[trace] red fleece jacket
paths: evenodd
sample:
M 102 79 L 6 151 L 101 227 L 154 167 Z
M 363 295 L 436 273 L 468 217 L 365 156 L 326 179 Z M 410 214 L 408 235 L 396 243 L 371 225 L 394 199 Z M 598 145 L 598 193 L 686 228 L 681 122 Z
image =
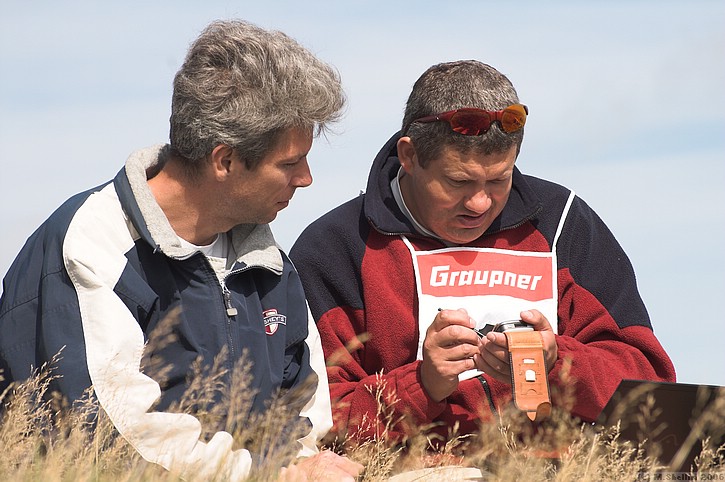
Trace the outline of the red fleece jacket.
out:
M 416 287 L 411 255 L 401 238 L 400 233 L 431 249 L 444 247 L 437 241 L 420 236 L 396 206 L 389 184 L 399 169 L 394 136 L 383 148 L 373 164 L 366 193 L 342 205 L 318 219 L 304 231 L 289 253 L 301 276 L 310 307 L 318 325 L 326 357 L 333 407 L 334 433 L 362 438 L 386 435 L 394 440 L 421 430 L 430 430 L 445 436 L 457 423 L 460 433 L 471 433 L 511 401 L 511 387 L 484 375 L 460 382 L 457 390 L 441 403 L 431 400 L 422 385 L 416 356 L 419 331 Z M 595 420 L 622 378 L 675 381 L 674 366 L 653 333 L 645 306 L 639 295 L 631 263 L 605 224 L 580 198 L 575 197 L 557 245 L 558 311 L 558 359 L 548 376 L 555 404 L 561 387 L 562 368 L 566 359 L 571 361 L 569 383 L 574 383 L 575 404 L 572 413 L 587 421 Z M 487 233 L 468 246 L 550 252 L 558 221 L 570 191 L 557 184 L 521 174 L 516 168 L 509 202 Z

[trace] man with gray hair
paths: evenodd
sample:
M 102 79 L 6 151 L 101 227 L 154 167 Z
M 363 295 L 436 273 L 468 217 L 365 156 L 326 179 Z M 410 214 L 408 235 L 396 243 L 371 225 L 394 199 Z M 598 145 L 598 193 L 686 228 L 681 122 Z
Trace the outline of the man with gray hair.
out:
M 330 366 L 328 372 L 333 401 L 334 435 L 368 439 L 384 432 L 396 441 L 426 430 L 445 438 L 462 434 L 475 434 L 482 422 L 492 421 L 512 402 L 532 420 L 540 420 L 562 400 L 555 395 L 571 387 L 576 398 L 571 413 L 584 420 L 595 420 L 622 378 L 675 381 L 674 366 L 653 333 L 647 311 L 639 295 L 632 266 L 609 229 L 583 200 L 565 187 L 521 173 L 516 166 L 528 112 L 508 78 L 492 67 L 472 59 L 433 65 L 420 76 L 408 98 L 401 130 L 390 138 L 373 161 L 366 192 L 325 214 L 304 231 L 289 253 L 300 272 Z M 378 421 L 369 414 L 384 413 Z
M 345 101 L 338 73 L 285 34 L 261 29 L 243 21 L 223 21 L 211 23 L 194 42 L 174 80 L 169 144 L 134 151 L 111 182 L 69 198 L 28 240 L 5 277 L 0 308 L 0 365 L 4 379 L 0 389 L 33 376 L 33 369 L 53 360 L 56 366 L 51 388 L 72 402 L 80 399 L 89 387 L 117 430 L 144 458 L 195 480 L 209 476 L 233 480 L 246 478 L 254 466 L 283 463 L 268 456 L 281 453 L 269 447 L 246 450 L 234 436 L 247 423 L 275 405 L 294 415 L 279 431 L 299 439 L 298 457 L 305 457 L 282 469 L 287 478 L 351 480 L 363 467 L 331 452 L 318 453 L 317 441 L 331 426 L 329 395 L 318 332 L 310 317 L 299 277 L 286 255 L 277 247 L 268 224 L 287 206 L 296 190 L 312 183 L 307 157 L 314 137 L 337 119 Z M 230 398 L 240 382 L 233 371 L 242 365 L 247 374 L 248 410 L 214 408 Z M 217 388 L 203 394 L 211 403 L 202 408 L 198 394 L 183 398 L 208 374 Z M 197 412 L 203 408 L 215 416 L 199 417 Z

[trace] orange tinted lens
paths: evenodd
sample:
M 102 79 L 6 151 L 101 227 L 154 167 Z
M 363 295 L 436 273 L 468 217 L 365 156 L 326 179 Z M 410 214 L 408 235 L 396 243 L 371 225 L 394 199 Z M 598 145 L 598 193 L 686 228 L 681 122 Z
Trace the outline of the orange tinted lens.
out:
M 526 121 L 526 116 L 527 114 L 525 108 L 521 105 L 513 105 L 504 110 L 501 117 L 501 125 L 504 131 L 508 133 L 514 132 L 522 128 Z
M 450 124 L 454 131 L 464 135 L 478 135 L 485 132 L 489 129 L 491 122 L 490 116 L 484 112 L 479 111 L 475 112 L 460 111 L 451 117 Z

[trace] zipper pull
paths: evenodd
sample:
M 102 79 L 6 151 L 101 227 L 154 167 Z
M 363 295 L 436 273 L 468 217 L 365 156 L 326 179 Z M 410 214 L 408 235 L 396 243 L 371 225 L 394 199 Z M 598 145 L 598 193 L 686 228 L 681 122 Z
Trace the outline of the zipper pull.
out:
M 238 313 L 237 309 L 232 305 L 231 293 L 225 285 L 223 289 L 224 300 L 226 308 L 227 315 L 230 317 L 236 316 Z

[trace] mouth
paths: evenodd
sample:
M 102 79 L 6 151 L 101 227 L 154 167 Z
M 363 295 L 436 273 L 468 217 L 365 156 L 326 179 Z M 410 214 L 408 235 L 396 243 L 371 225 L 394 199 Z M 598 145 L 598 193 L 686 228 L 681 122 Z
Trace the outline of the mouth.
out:
M 478 215 L 458 215 L 457 219 L 462 227 L 471 229 L 480 227 L 484 223 L 486 216 L 486 212 Z

